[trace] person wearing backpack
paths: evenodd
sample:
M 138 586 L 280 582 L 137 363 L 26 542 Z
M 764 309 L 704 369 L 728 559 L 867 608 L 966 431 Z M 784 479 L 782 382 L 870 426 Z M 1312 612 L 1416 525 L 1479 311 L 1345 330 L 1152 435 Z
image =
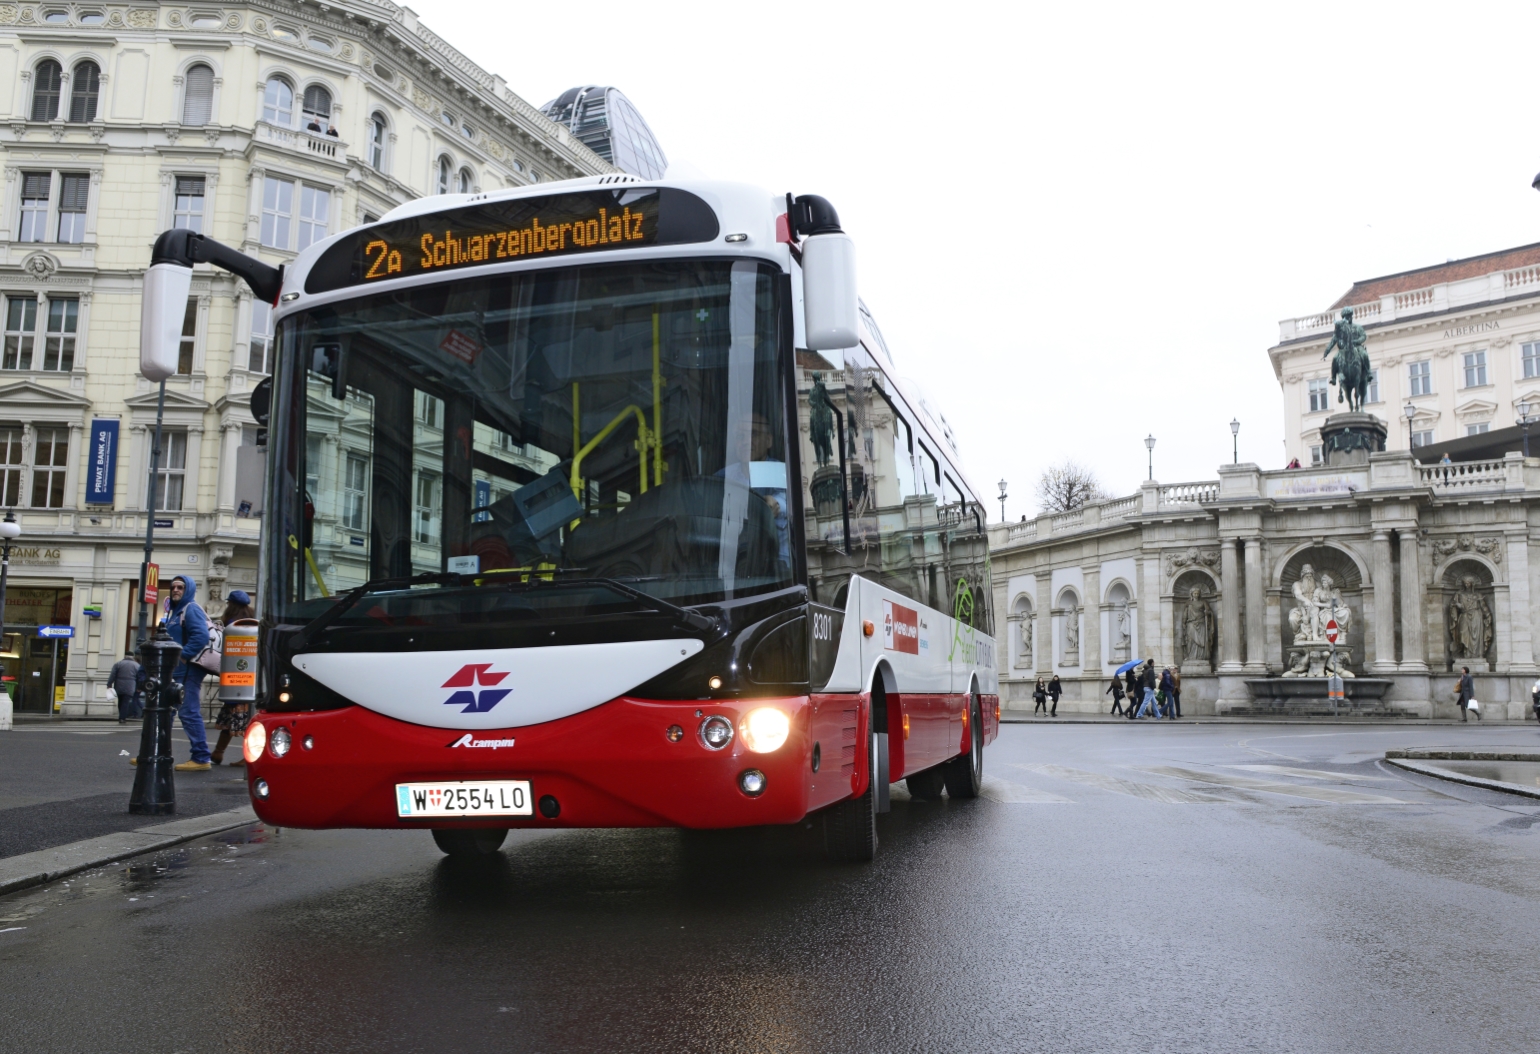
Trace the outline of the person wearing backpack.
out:
M 181 646 L 181 654 L 172 677 L 183 687 L 183 699 L 178 715 L 191 745 L 191 760 L 175 766 L 176 771 L 208 771 L 212 768 L 211 756 L 201 711 L 201 687 L 208 670 L 196 662 L 210 645 L 210 625 L 206 614 L 196 602 L 196 583 L 189 575 L 178 575 L 171 579 L 165 625 L 169 636 Z

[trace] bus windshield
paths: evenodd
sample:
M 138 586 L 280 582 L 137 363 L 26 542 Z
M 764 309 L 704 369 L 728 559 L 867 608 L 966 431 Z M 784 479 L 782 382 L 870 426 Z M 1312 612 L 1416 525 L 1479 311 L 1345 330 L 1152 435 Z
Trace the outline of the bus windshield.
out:
M 542 270 L 429 284 L 309 310 L 284 321 L 279 334 L 282 367 L 273 420 L 272 557 L 283 566 L 275 615 L 284 622 L 306 622 L 331 607 L 343 591 L 378 581 L 339 621 L 373 625 L 448 625 L 644 609 L 638 590 L 678 605 L 709 604 L 792 584 L 784 388 L 777 355 L 778 285 L 769 265 L 740 259 L 648 262 Z M 411 576 L 447 572 L 438 582 L 408 585 Z

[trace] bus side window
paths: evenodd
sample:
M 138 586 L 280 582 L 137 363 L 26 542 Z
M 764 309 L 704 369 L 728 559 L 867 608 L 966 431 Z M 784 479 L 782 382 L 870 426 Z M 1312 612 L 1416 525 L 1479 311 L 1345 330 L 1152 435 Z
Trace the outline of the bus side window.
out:
M 919 446 L 921 454 L 920 462 L 922 473 L 920 488 L 922 493 L 939 494 L 941 474 L 937 460 L 921 442 Z
M 895 412 L 894 417 L 894 475 L 898 489 L 898 496 L 900 501 L 913 496 L 919 492 L 916 483 L 912 432 L 906 421 Z

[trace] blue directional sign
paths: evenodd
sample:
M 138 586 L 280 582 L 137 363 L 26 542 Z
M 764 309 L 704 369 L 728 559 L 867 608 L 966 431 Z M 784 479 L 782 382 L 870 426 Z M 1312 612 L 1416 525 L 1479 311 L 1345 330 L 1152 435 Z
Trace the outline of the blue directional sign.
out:
M 68 638 L 73 637 L 75 630 L 73 626 L 65 625 L 46 625 L 38 627 L 38 635 L 42 638 Z
M 112 419 L 96 419 L 92 421 L 86 503 L 91 504 L 114 504 L 115 474 L 119 436 L 119 421 Z

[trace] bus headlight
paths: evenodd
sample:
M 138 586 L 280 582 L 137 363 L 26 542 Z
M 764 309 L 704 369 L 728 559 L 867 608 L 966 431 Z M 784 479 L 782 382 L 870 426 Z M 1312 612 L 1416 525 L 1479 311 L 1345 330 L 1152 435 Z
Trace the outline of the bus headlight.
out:
M 289 731 L 283 727 L 275 730 L 270 738 L 269 750 L 275 758 L 281 758 L 288 753 L 291 745 L 291 737 Z
M 740 721 L 740 730 L 744 743 L 752 752 L 769 753 L 781 748 L 789 736 L 790 724 L 788 716 L 778 708 L 766 706 L 749 711 Z
M 248 764 L 255 763 L 261 756 L 266 746 L 267 734 L 264 725 L 260 722 L 251 722 L 246 731 L 243 742 L 243 755 Z

